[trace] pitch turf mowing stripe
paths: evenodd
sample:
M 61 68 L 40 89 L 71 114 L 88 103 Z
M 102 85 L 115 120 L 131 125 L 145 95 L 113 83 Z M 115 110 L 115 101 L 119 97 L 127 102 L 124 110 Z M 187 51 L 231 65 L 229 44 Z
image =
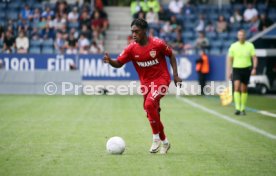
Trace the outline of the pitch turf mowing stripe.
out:
M 215 115 L 215 116 L 226 120 L 230 122 L 240 126 L 248 129 L 252 131 L 260 134 L 264 136 L 274 140 L 276 139 L 276 135 L 269 133 L 263 130 L 251 125 L 247 124 L 247 123 L 236 120 L 230 117 L 219 113 L 213 110 L 207 108 L 201 105 L 189 100 L 185 98 L 176 97 L 178 99 L 186 103 L 187 103 L 196 108 L 198 108 L 211 114 Z

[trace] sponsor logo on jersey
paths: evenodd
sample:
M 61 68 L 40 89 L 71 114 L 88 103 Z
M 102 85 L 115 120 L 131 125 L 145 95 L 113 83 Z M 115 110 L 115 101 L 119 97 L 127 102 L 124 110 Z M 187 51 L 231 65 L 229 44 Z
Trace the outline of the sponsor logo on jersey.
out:
M 153 51 L 149 51 L 151 52 L 149 53 L 152 58 L 155 58 L 156 54 L 156 51 L 152 50 Z
M 136 62 L 138 66 L 143 67 L 149 67 L 154 65 L 159 64 L 159 63 L 158 59 L 156 59 L 152 60 L 143 62 Z

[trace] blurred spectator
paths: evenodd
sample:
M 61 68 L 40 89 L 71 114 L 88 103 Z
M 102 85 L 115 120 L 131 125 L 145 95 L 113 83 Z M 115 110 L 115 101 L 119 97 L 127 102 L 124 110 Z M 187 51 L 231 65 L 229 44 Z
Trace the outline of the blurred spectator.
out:
M 104 33 L 107 28 L 107 25 L 104 19 L 100 18 L 100 14 L 97 10 L 97 12 L 95 12 L 93 18 L 91 27 L 93 31 L 96 31 L 100 33 Z
M 102 34 L 98 33 L 95 31 L 93 31 L 93 41 L 97 41 L 95 42 L 99 45 L 102 45 L 103 48 L 104 38 Z
M 134 17 L 132 18 L 136 18 L 138 17 L 138 13 L 141 11 L 146 12 L 148 11 L 148 9 L 147 5 L 144 0 L 132 0 L 131 5 L 130 3 L 131 15 Z
M 81 26 L 85 25 L 90 28 L 91 20 L 87 11 L 82 11 L 80 18 L 80 26 Z
M 174 40 L 171 42 L 171 46 L 175 53 L 176 52 L 178 54 L 182 54 L 183 52 L 184 47 L 184 43 L 182 38 L 182 34 L 180 30 L 179 32 L 176 32 L 176 36 Z
M 167 21 L 169 21 L 170 17 L 168 13 L 164 11 L 163 7 L 161 5 L 160 7 L 160 11 L 158 12 L 159 22 L 163 23 Z
M 54 28 L 55 27 L 55 23 L 51 16 L 47 16 L 46 21 L 46 22 L 49 26 L 50 28 Z
M 184 5 L 183 0 L 171 0 L 169 4 L 169 9 L 172 13 L 176 14 L 180 14 L 182 11 L 182 9 Z
M 203 32 L 199 32 L 199 35 L 197 39 L 196 40 L 196 48 L 199 49 L 208 49 L 209 47 L 209 41 L 205 36 Z
M 68 6 L 67 1 L 63 0 L 58 0 L 56 3 L 55 10 L 56 14 L 61 15 L 59 16 L 63 16 L 68 13 Z
M 68 32 L 67 27 L 66 25 L 62 25 L 61 29 L 57 31 L 61 33 L 64 40 L 67 40 L 68 36 Z
M 228 25 L 224 18 L 224 16 L 220 15 L 217 22 L 216 27 L 216 31 L 219 33 L 228 31 L 227 30 Z
M 40 34 L 38 28 L 36 27 L 34 27 L 31 32 L 31 38 L 32 40 L 36 40 L 40 39 L 40 35 L 38 34 Z
M 74 35 L 74 32 L 70 32 L 69 37 L 66 43 L 66 49 L 67 47 L 66 52 L 66 54 L 77 54 L 77 46 L 78 48 L 77 44 L 77 40 Z
M 194 14 L 194 6 L 192 5 L 190 0 L 188 0 L 184 6 L 183 11 L 185 15 L 189 15 Z
M 144 19 L 145 19 L 145 15 L 146 16 L 144 12 L 142 11 L 141 10 L 138 14 L 137 18 Z
M 272 20 L 269 19 L 265 14 L 261 14 L 260 18 L 260 22 L 258 28 L 259 31 L 263 31 L 264 30 L 273 24 Z
M 18 29 L 20 30 L 29 31 L 29 26 L 30 28 L 29 24 L 30 24 L 28 20 L 27 19 L 23 19 L 19 21 L 18 24 Z
M 162 32 L 167 33 L 171 33 L 173 29 L 171 25 L 170 26 L 170 22 L 165 22 L 165 23 L 162 28 L 162 30 L 161 28 Z
M 95 7 L 99 10 L 103 10 L 104 6 L 102 0 L 95 0 Z
M 159 20 L 158 18 L 158 14 L 155 12 L 154 11 L 151 7 L 149 11 L 146 15 L 146 21 L 150 24 L 157 24 Z
M 33 21 L 34 23 L 38 23 L 40 21 L 41 17 L 41 13 L 39 8 L 35 8 L 33 16 Z
M 45 28 L 47 24 L 46 18 L 45 17 L 41 17 L 40 21 L 37 22 L 36 26 L 41 30 Z
M 19 15 L 20 19 L 31 20 L 33 16 L 33 12 L 31 10 L 29 5 L 27 3 L 21 11 Z
M 82 34 L 80 34 L 80 37 L 78 41 L 79 53 L 82 54 L 88 54 L 89 47 L 90 43 L 88 39 Z
M 204 31 L 205 25 L 205 19 L 203 15 L 201 14 L 200 13 L 198 23 L 195 29 L 198 33 L 199 32 Z
M 208 21 L 207 25 L 206 25 L 205 30 L 206 34 L 208 32 L 214 32 L 216 30 L 214 25 L 212 21 Z
M 160 10 L 160 5 L 158 1 L 159 0 L 148 0 L 147 3 L 148 8 L 151 9 L 152 8 L 155 13 L 158 13 Z
M 29 39 L 25 36 L 24 31 L 21 30 L 19 33 L 19 35 L 16 39 L 16 40 L 15 44 L 17 53 L 27 53 L 29 48 Z
M 15 44 L 15 39 L 11 32 L 10 31 L 6 31 L 3 43 L 3 47 L 2 52 L 5 53 L 12 53 L 14 52 Z
M 212 22 L 213 21 L 208 21 L 207 25 L 206 25 L 205 30 L 206 34 L 208 32 L 215 32 L 215 27 Z
M 74 37 L 74 38 L 78 38 L 79 37 L 79 33 L 77 29 L 75 28 L 71 28 L 70 31 L 70 33 L 73 33 Z
M 101 46 L 103 45 L 98 45 L 96 41 L 93 41 L 90 48 L 90 53 L 95 54 L 99 53 L 103 53 L 104 51 L 103 47 Z
M 80 33 L 84 35 L 84 36 L 90 40 L 91 40 L 92 36 L 92 33 L 90 29 L 85 25 L 84 24 L 81 28 L 81 29 Z
M 40 33 L 40 38 L 45 39 L 54 39 L 55 35 L 53 28 L 52 27 L 51 29 L 49 24 L 46 24 L 45 28 L 42 29 Z
M 57 30 L 61 29 L 63 25 L 66 25 L 66 19 L 62 18 L 62 16 L 58 14 L 56 14 L 56 17 L 53 21 L 54 26 L 55 30 Z
M 65 52 L 66 42 L 63 37 L 62 35 L 63 34 L 59 32 L 56 34 L 56 38 L 54 44 L 55 48 L 58 53 L 63 53 Z
M 240 14 L 239 10 L 235 10 L 234 13 L 230 18 L 230 22 L 233 23 L 240 23 L 242 20 L 242 16 Z
M 74 23 L 78 22 L 79 16 L 78 12 L 78 8 L 76 7 L 74 7 L 72 11 L 68 14 L 68 22 L 70 22 Z
M 181 30 L 181 25 L 177 20 L 176 16 L 172 15 L 174 16 L 171 16 L 170 21 L 170 26 L 172 27 L 172 31 Z
M 100 14 L 100 18 L 103 19 L 107 19 L 108 17 L 107 13 L 102 9 L 101 10 L 96 8 L 93 12 L 92 15 L 93 18 L 95 13 L 99 13 Z
M 244 15 L 244 21 L 247 22 L 251 22 L 255 20 L 258 15 L 258 12 L 255 8 L 254 9 L 252 4 L 248 4 L 247 8 L 244 12 L 243 17 Z
M 46 6 L 45 9 L 41 15 L 42 17 L 46 17 L 48 20 L 49 15 L 50 17 L 54 17 L 54 13 L 49 6 Z
M 7 25 L 9 29 L 10 27 L 13 34 L 16 29 L 16 25 L 16 24 L 13 20 L 9 19 L 6 25 L 6 27 Z M 17 27 L 19 27 L 21 23 L 21 22 L 20 20 L 17 24 L 18 26 Z
M 250 24 L 250 30 L 249 28 L 250 33 L 253 33 L 251 34 L 256 33 L 258 32 L 258 28 L 260 23 L 260 20 L 258 16 L 257 16 L 253 22 L 251 23 Z
M 170 39 L 171 33 L 173 29 L 169 21 L 165 22 L 165 23 L 162 27 L 160 31 L 160 36 L 162 39 L 170 41 Z

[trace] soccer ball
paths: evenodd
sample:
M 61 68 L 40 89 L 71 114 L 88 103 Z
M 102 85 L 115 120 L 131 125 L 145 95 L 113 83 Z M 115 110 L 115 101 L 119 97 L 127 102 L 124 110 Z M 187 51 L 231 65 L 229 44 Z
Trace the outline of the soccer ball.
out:
M 124 151 L 126 146 L 125 145 L 125 141 L 120 137 L 114 136 L 116 137 L 112 137 L 107 141 L 106 145 L 106 149 L 108 153 L 113 154 L 122 154 Z

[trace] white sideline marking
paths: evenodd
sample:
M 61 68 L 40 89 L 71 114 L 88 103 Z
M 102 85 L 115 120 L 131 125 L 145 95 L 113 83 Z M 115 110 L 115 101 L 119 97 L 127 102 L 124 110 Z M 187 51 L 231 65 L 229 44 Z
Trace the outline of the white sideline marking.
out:
M 219 118 L 226 120 L 229 122 L 233 123 L 240 126 L 248 129 L 252 131 L 260 134 L 264 136 L 275 140 L 276 139 L 276 135 L 274 135 L 256 127 L 248 124 L 247 123 L 236 120 L 230 117 L 217 112 L 217 111 L 212 110 L 205 107 L 192 101 L 185 98 L 181 98 L 177 96 L 177 100 L 178 99 L 186 103 L 187 103 L 192 106 L 200 109 L 214 115 Z
M 266 111 L 256 111 L 259 113 L 263 115 L 264 115 L 276 118 L 276 114 Z

